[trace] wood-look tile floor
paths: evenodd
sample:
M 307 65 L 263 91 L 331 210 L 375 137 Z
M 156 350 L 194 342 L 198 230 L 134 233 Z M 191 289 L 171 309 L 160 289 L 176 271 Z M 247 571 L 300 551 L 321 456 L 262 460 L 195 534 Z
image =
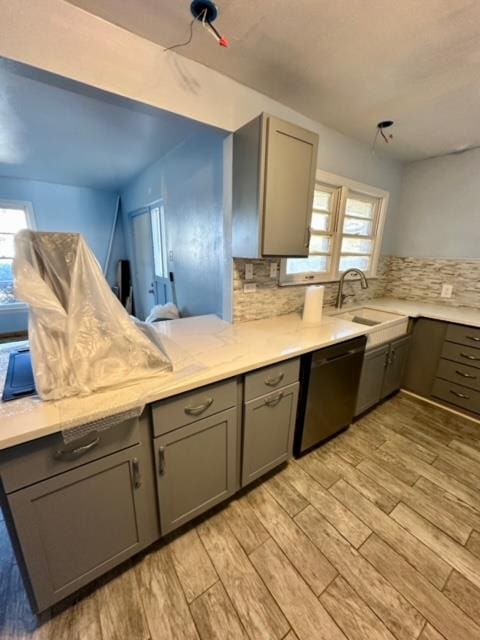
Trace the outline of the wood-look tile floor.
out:
M 97 583 L 73 603 L 38 621 L 30 612 L 5 532 L 0 534 L 0 639 L 19 638 L 85 640 L 308 640 L 480 640 L 480 426 L 402 394 L 383 404 L 334 440 L 287 467 L 207 517 Z

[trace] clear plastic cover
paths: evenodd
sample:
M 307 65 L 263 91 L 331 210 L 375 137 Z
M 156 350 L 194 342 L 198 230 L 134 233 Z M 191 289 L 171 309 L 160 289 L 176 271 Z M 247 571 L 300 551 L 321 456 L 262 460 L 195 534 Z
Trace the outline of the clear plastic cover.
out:
M 125 384 L 171 370 L 170 359 L 135 324 L 112 292 L 95 257 L 80 234 L 35 232 L 26 229 L 15 236 L 15 296 L 29 305 L 29 336 L 34 376 L 38 394 L 45 400 L 58 399 L 70 396 L 89 394 L 96 390 Z

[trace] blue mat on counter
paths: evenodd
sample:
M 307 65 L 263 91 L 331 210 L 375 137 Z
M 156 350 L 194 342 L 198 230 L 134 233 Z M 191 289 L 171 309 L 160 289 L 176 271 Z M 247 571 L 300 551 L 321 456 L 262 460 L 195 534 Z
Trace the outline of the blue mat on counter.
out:
M 30 351 L 26 349 L 10 352 L 5 384 L 2 396 L 2 401 L 8 401 L 29 395 L 35 394 L 35 384 L 33 374 Z

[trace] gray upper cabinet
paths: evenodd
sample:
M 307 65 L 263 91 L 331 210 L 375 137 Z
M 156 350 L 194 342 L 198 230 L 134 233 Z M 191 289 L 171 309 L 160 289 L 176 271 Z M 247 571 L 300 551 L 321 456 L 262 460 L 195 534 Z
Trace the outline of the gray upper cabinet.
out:
M 235 407 L 159 436 L 154 441 L 161 531 L 163 535 L 173 530 L 227 498 L 235 492 L 238 486 L 237 429 L 237 411 Z
M 233 160 L 233 230 L 232 242 L 233 256 L 241 258 L 259 258 L 272 256 L 308 257 L 309 231 L 314 190 L 318 144 L 318 134 L 266 114 L 261 115 L 234 133 Z
M 151 448 L 148 443 L 139 444 L 16 491 L 7 496 L 7 522 L 14 526 L 14 545 L 26 578 L 26 586 L 31 598 L 33 608 L 38 611 L 44 610 L 147 546 L 159 537 L 158 518 L 155 508 L 155 492 Z

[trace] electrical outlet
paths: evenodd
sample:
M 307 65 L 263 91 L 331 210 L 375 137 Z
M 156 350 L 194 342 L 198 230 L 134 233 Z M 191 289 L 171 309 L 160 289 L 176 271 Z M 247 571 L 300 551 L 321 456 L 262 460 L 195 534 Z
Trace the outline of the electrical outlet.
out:
M 246 263 L 245 266 L 245 280 L 252 280 L 253 278 L 253 264 L 251 263 Z
M 453 289 L 453 285 L 449 284 L 444 284 L 442 285 L 441 296 L 443 298 L 450 298 L 452 297 Z
M 276 262 L 272 262 L 270 265 L 270 277 L 271 279 L 275 279 L 277 278 L 278 270 L 278 265 Z
M 247 283 L 249 284 L 244 284 L 244 285 L 243 289 L 244 293 L 252 293 L 256 291 L 256 283 Z

